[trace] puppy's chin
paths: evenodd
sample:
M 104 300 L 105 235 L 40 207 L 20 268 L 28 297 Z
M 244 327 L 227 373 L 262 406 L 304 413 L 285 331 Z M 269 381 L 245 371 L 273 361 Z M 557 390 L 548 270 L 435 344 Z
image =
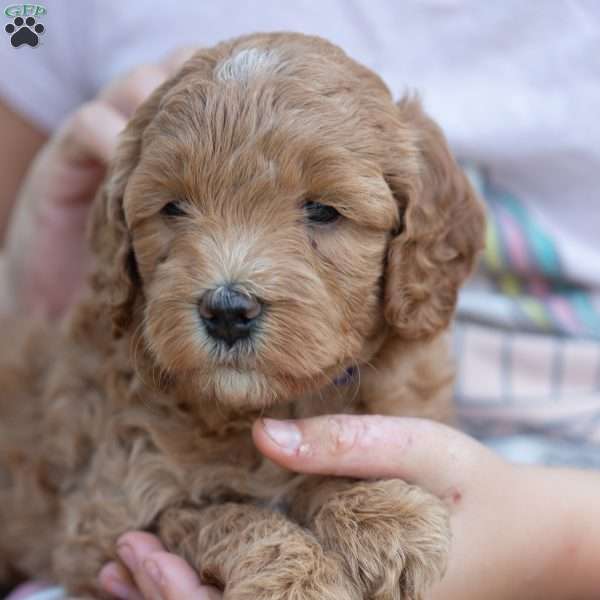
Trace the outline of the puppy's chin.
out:
M 241 371 L 230 367 L 225 366 L 216 368 L 210 376 L 208 382 L 204 382 L 210 389 L 210 393 L 221 406 L 238 410 L 245 409 L 252 410 L 265 408 L 274 404 L 283 390 L 276 390 L 274 386 L 270 384 L 268 378 L 256 371 Z
M 331 382 L 331 378 L 323 374 L 308 378 L 295 378 L 289 375 L 283 375 L 271 376 L 255 370 L 242 370 L 228 366 L 218 366 L 211 369 L 210 374 L 206 371 L 185 374 L 180 377 L 174 376 L 179 383 L 178 388 L 190 403 L 199 405 L 208 400 L 217 404 L 223 408 L 242 412 L 260 410 L 276 405 L 284 404 L 295 399 L 304 394 L 312 392 L 327 385 Z

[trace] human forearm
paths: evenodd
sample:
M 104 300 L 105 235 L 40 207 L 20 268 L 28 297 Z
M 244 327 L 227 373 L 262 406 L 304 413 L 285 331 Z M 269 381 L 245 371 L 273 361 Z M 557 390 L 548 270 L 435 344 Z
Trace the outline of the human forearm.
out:
M 600 588 L 600 520 L 596 506 L 600 497 L 600 486 L 595 475 L 573 470 L 506 465 L 487 477 L 485 471 L 480 474 L 480 483 L 486 491 L 485 503 L 469 508 L 466 501 L 463 509 L 455 512 L 455 527 L 462 533 L 454 539 L 447 576 L 434 589 L 429 600 L 505 600 L 516 598 L 535 600 L 596 599 Z M 472 513 L 479 513 L 478 523 L 472 521 Z
M 507 469 L 494 472 L 492 480 L 486 482 L 488 507 L 483 509 L 478 529 L 469 528 L 467 522 L 462 524 L 463 535 L 456 539 L 447 576 L 435 589 L 430 600 L 480 600 L 505 600 L 513 598 L 535 600 L 596 599 L 600 588 L 600 516 L 596 507 L 600 498 L 600 478 L 595 474 L 571 470 L 535 467 L 516 467 L 507 465 Z M 460 510 L 455 518 L 461 521 Z M 473 578 L 474 570 L 479 575 Z
M 581 600 L 598 598 L 600 594 L 600 472 L 557 469 L 531 468 L 522 470 L 531 494 L 531 515 L 540 515 L 538 530 L 547 534 L 539 539 L 538 546 L 545 546 L 547 550 L 542 592 L 538 597 L 550 600 L 555 599 L 576 598 Z

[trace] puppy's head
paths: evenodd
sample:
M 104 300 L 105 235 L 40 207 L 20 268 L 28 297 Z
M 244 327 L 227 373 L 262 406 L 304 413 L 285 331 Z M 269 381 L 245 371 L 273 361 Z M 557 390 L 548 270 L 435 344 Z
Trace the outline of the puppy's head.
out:
M 233 406 L 257 407 L 327 385 L 350 366 L 371 359 L 389 334 L 411 339 L 432 337 L 445 328 L 452 315 L 459 285 L 468 274 L 482 242 L 483 215 L 472 191 L 450 154 L 442 134 L 412 99 L 394 105 L 382 80 L 321 39 L 288 34 L 250 36 L 197 53 L 176 77 L 157 90 L 130 122 L 95 213 L 92 242 L 99 261 L 98 285 L 110 294 L 116 331 L 139 336 L 155 367 L 170 381 Z

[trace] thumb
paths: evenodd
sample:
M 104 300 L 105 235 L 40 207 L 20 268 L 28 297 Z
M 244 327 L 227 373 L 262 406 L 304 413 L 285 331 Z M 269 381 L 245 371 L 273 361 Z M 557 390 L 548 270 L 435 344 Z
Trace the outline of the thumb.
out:
M 446 495 L 449 488 L 468 480 L 476 468 L 480 470 L 482 461 L 499 461 L 496 456 L 473 439 L 447 426 L 425 419 L 372 416 L 333 415 L 294 421 L 262 419 L 254 423 L 253 435 L 256 446 L 264 455 L 285 468 L 301 473 L 345 476 L 359 478 L 400 478 L 420 486 L 440 497 Z

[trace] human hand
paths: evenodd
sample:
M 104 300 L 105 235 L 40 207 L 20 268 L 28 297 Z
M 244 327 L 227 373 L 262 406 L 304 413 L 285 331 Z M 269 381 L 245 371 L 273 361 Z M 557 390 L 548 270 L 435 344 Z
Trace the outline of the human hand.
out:
M 450 512 L 453 538 L 448 569 L 444 578 L 431 592 L 429 600 L 467 600 L 519 598 L 553 600 L 567 597 L 592 598 L 600 587 L 600 577 L 595 566 L 600 549 L 600 528 L 594 512 L 600 492 L 600 483 L 596 475 L 575 471 L 514 466 L 507 463 L 473 439 L 460 432 L 431 421 L 417 419 L 371 416 L 332 416 L 289 422 L 262 420 L 255 424 L 253 434 L 256 445 L 266 457 L 293 471 L 359 478 L 401 478 L 427 489 L 445 501 Z M 160 554 L 163 577 L 170 582 L 179 579 L 192 589 L 208 594 L 208 590 L 200 588 L 194 570 L 174 555 Z M 173 583 L 168 583 L 169 597 L 146 576 L 143 582 L 145 595 L 116 595 L 122 598 L 166 598 L 173 600 L 196 597 L 177 593 Z M 109 571 L 122 579 L 132 584 L 123 571 Z M 197 597 L 217 600 L 221 596 L 211 588 L 212 595 Z M 161 548 L 157 539 L 148 537 L 155 548 Z M 589 521 L 578 519 L 581 514 L 590 516 Z M 135 533 L 129 536 L 148 535 Z
M 581 560 L 573 561 L 582 546 L 582 533 L 574 517 L 578 501 L 590 510 L 595 504 L 600 485 L 577 471 L 512 466 L 473 439 L 458 431 L 432 421 L 418 419 L 372 416 L 329 416 L 293 422 L 262 420 L 254 424 L 254 441 L 263 454 L 284 467 L 297 472 L 364 478 L 400 478 L 425 488 L 446 502 L 449 510 L 453 537 L 448 568 L 443 580 L 431 591 L 430 600 L 451 600 L 524 598 L 549 600 L 570 597 L 591 598 L 590 590 L 598 590 L 598 576 L 592 581 Z M 577 571 L 582 574 L 576 584 L 571 574 Z M 567 490 L 578 490 L 570 496 Z
M 202 585 L 193 569 L 182 559 L 165 551 L 160 542 L 155 536 L 141 532 L 133 532 L 123 535 L 119 540 L 117 546 L 120 558 L 127 567 L 128 571 L 116 562 L 107 564 L 100 573 L 99 580 L 103 588 L 109 593 L 122 600 L 221 600 L 222 594 L 213 587 Z
M 88 263 L 85 240 L 86 222 L 91 202 L 104 176 L 107 165 L 117 144 L 118 135 L 139 104 L 159 85 L 177 70 L 192 53 L 193 49 L 181 48 L 158 64 L 142 66 L 109 84 L 95 99 L 83 105 L 64 122 L 40 151 L 31 166 L 19 193 L 15 210 L 10 223 L 7 237 L 3 284 L 9 291 L 0 311 L 60 315 L 77 295 L 86 275 Z

